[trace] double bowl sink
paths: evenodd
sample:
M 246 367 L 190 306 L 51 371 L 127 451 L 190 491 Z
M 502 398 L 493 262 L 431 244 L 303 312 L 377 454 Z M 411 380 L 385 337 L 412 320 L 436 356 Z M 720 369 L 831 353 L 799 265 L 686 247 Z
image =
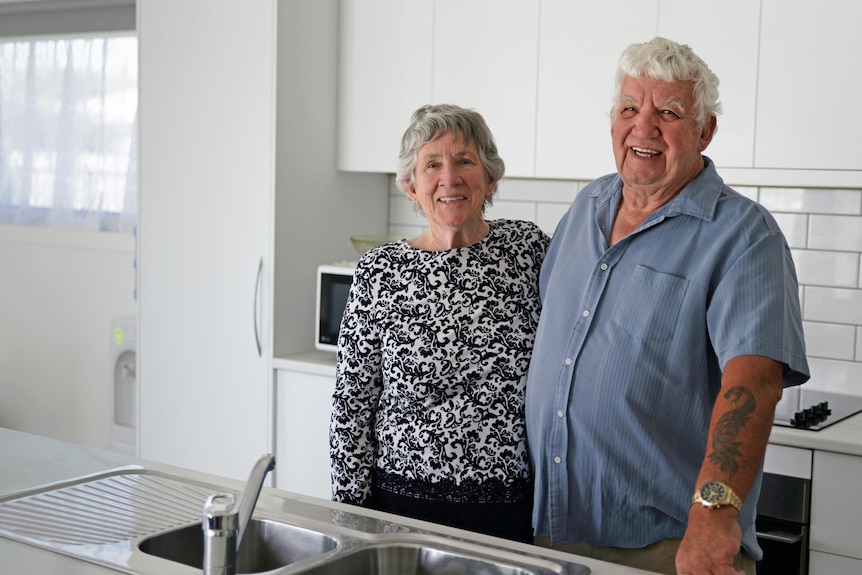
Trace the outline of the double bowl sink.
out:
M 163 574 L 201 573 L 203 553 L 202 509 L 208 495 L 228 489 L 134 466 L 42 488 L 0 499 L 0 536 L 125 572 Z M 575 562 L 553 561 L 544 557 L 410 527 L 394 521 L 370 517 L 358 509 L 355 513 L 299 500 L 268 495 L 260 498 L 237 558 L 237 573 L 305 574 L 310 575 L 442 575 L 470 573 L 476 575 L 587 575 L 590 569 Z

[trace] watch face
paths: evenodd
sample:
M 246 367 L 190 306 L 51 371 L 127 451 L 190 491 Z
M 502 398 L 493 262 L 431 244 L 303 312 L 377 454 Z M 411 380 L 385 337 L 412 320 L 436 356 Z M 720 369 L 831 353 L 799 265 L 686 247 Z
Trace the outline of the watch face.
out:
M 701 489 L 701 498 L 706 502 L 714 504 L 721 502 L 726 497 L 726 489 L 724 485 L 718 482 L 712 481 L 714 482 L 709 482 L 703 485 Z

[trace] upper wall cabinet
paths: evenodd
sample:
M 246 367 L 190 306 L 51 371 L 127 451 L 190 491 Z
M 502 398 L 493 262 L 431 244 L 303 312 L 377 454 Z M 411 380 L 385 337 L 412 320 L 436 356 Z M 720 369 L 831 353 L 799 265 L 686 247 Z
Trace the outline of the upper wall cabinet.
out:
M 655 36 L 658 7 L 658 0 L 613 0 L 598 2 L 559 0 L 541 0 L 541 32 L 539 38 L 539 60 L 536 159 L 536 177 L 567 179 L 591 179 L 615 170 L 610 133 L 610 109 L 612 105 L 616 66 L 621 53 L 630 43 L 648 40 Z
M 539 23 L 539 0 L 435 0 L 435 14 L 433 80 L 433 103 L 449 103 L 475 109 L 483 115 L 496 139 L 500 154 L 506 163 L 506 176 L 529 177 L 535 174 L 536 88 Z
M 722 105 L 722 112 L 718 118 L 718 130 L 705 153 L 720 167 L 752 168 L 754 164 L 754 135 L 758 74 L 759 2 L 750 0 L 726 0 L 718 4 L 712 0 L 660 0 L 659 35 L 690 46 L 719 78 L 719 99 Z
M 862 91 L 858 59 L 862 52 L 862 3 L 843 0 L 762 0 L 760 75 L 757 104 L 755 163 L 757 167 L 770 168 L 841 170 L 862 170 L 862 115 L 856 112 L 852 103 Z
M 431 77 L 434 21 L 434 0 L 365 0 L 361 2 L 342 0 L 340 6 L 338 109 L 338 143 L 337 164 L 340 171 L 395 173 L 400 141 L 412 114 L 419 106 L 430 103 L 432 96 Z
M 588 180 L 615 170 L 610 135 L 610 113 L 618 58 L 627 45 L 660 35 L 691 46 L 719 77 L 722 108 L 717 133 L 706 151 L 731 184 L 841 186 L 862 185 L 862 117 L 843 111 L 838 102 L 862 90 L 862 78 L 840 64 L 862 52 L 862 36 L 856 32 L 862 21 L 862 4 L 836 0 L 728 0 L 719 4 L 708 0 L 470 0 L 425 0 L 407 3 L 396 0 L 367 0 L 361 3 L 342 1 L 340 169 L 394 172 L 399 141 L 413 110 L 420 104 L 449 102 L 477 109 L 485 116 L 507 164 L 507 176 Z

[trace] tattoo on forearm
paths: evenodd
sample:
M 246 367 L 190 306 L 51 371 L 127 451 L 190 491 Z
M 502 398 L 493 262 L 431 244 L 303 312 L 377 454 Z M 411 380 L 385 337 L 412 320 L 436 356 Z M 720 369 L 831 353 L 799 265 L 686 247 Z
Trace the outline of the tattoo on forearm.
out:
M 753 394 L 747 389 L 740 386 L 736 386 L 727 391 L 723 396 L 736 408 L 721 416 L 714 431 L 712 444 L 713 450 L 709 455 L 709 460 L 716 464 L 732 478 L 737 472 L 739 468 L 738 458 L 741 457 L 740 444 L 736 439 L 740 431 L 745 427 L 756 407 L 756 400 Z

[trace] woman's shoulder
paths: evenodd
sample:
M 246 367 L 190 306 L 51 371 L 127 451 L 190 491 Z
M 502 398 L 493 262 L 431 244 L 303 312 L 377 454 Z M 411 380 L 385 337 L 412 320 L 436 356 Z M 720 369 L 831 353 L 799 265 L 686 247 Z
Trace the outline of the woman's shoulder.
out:
M 510 240 L 529 241 L 549 242 L 550 238 L 536 223 L 526 220 L 502 219 L 498 219 L 489 221 L 489 225 L 496 231 Z

